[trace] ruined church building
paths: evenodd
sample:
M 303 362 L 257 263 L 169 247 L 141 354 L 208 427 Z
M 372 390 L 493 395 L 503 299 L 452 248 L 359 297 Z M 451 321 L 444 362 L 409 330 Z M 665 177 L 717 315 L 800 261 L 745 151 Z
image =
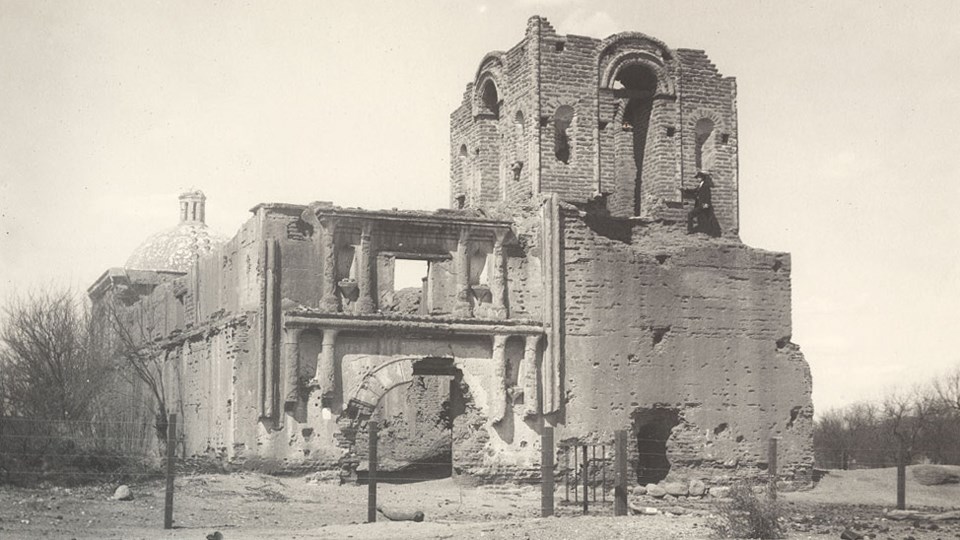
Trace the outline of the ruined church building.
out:
M 785 475 L 805 475 L 812 467 L 811 372 L 791 336 L 790 255 L 747 247 L 739 239 L 736 81 L 721 75 L 702 50 L 674 49 L 642 33 L 626 32 L 603 39 L 558 34 L 545 18 L 531 17 L 522 40 L 505 52 L 490 52 L 480 62 L 450 125 L 450 208 L 433 212 L 341 208 L 331 203 L 259 204 L 232 239 L 220 239 L 206 230 L 202 192 L 181 195 L 180 224 L 149 239 L 122 268 L 109 269 L 89 290 L 96 311 L 117 305 L 127 325 L 164 358 L 168 402 L 181 418 L 186 454 L 233 464 L 287 470 L 330 470 L 349 478 L 365 465 L 365 423 L 372 417 L 383 422 L 381 456 L 397 468 L 446 462 L 452 473 L 488 482 L 539 478 L 541 428 L 554 425 L 557 442 L 610 443 L 616 430 L 628 429 L 631 473 L 641 484 L 687 473 L 704 477 L 757 474 L 765 468 L 768 439 L 780 437 L 779 467 Z M 697 229 L 707 213 L 714 226 Z

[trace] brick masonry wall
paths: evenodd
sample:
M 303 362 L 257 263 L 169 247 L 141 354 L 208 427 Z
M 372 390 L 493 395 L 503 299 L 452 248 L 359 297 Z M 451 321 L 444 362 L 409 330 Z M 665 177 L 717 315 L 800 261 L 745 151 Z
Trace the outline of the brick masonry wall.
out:
M 696 187 L 696 181 L 693 176 L 697 170 L 695 160 L 695 126 L 699 119 L 710 119 L 714 124 L 712 160 L 704 165 L 711 172 L 715 185 L 712 195 L 716 214 L 724 235 L 737 236 L 739 227 L 738 212 L 738 183 L 736 95 L 736 81 L 731 77 L 723 77 L 702 50 L 677 49 L 677 54 L 681 64 L 681 74 L 679 87 L 682 121 L 680 128 L 683 150 L 684 187 Z
M 614 430 L 632 428 L 631 414 L 643 408 L 668 407 L 679 409 L 682 421 L 668 443 L 668 453 L 680 471 L 686 465 L 729 470 L 730 474 L 749 474 L 765 463 L 766 444 L 770 436 L 783 437 L 781 462 L 785 470 L 808 470 L 812 465 L 811 431 L 812 427 L 811 381 L 808 365 L 790 341 L 790 256 L 759 250 L 734 242 L 715 241 L 654 225 L 627 244 L 601 234 L 604 223 L 589 225 L 569 212 L 564 221 L 565 374 L 566 413 L 561 437 L 609 438 Z
M 596 49 L 599 41 L 591 38 L 570 35 L 564 36 L 556 35 L 551 28 L 546 28 L 541 36 L 540 47 L 540 115 L 541 192 L 555 192 L 567 200 L 588 200 L 597 190 L 595 176 L 597 165 L 597 135 L 598 79 L 596 59 Z M 570 157 L 566 164 L 555 156 L 555 112 L 562 106 L 572 107 L 574 111 L 573 121 L 568 130 L 570 145 Z

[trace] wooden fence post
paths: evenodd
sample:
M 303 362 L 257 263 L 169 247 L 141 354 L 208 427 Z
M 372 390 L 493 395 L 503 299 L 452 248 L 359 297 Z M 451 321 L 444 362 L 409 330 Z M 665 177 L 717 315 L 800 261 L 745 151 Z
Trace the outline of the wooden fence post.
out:
M 614 516 L 620 516 L 627 515 L 627 487 L 626 430 L 619 430 L 615 432 L 615 491 L 614 493 L 615 501 Z
M 898 439 L 897 456 L 897 509 L 901 510 L 905 510 L 905 497 L 906 475 L 906 454 L 903 439 Z
M 583 478 L 583 513 L 587 514 L 589 510 L 588 498 L 589 494 L 589 476 L 588 472 L 589 462 L 587 446 L 583 444 L 582 448 L 583 458 L 582 472 Z
M 541 438 L 541 517 L 548 517 L 554 515 L 554 428 L 549 426 L 544 426 Z
M 368 423 L 369 446 L 368 455 L 368 515 L 367 522 L 370 523 L 376 522 L 377 516 L 377 481 L 378 459 L 377 453 L 378 441 L 378 424 L 375 420 Z
M 167 419 L 168 423 L 167 427 L 166 450 L 166 483 L 164 509 L 164 529 L 172 529 L 173 525 L 173 506 L 174 486 L 175 464 L 175 453 L 177 442 L 177 414 L 169 414 Z
M 778 456 L 778 452 L 777 448 L 778 444 L 778 437 L 771 437 L 769 441 L 768 458 L 769 488 L 769 498 L 776 501 L 777 495 L 777 488 L 778 466 L 777 460 Z

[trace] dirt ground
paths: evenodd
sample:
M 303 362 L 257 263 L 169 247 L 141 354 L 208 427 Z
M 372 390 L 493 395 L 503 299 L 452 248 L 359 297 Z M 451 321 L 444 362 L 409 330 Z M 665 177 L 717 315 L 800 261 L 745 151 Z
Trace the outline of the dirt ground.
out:
M 596 515 L 583 517 L 576 506 L 557 504 L 558 518 L 539 518 L 540 499 L 538 486 L 462 486 L 449 479 L 379 486 L 378 499 L 383 505 L 394 508 L 423 510 L 427 519 L 422 523 L 382 521 L 366 524 L 366 486 L 313 483 L 301 477 L 278 477 L 249 473 L 226 475 L 192 475 L 176 479 L 175 529 L 162 530 L 163 484 L 158 481 L 130 485 L 135 497 L 132 501 L 109 500 L 115 486 L 29 489 L 0 486 L 0 539 L 66 538 L 89 539 L 98 538 L 203 538 L 218 530 L 225 540 L 288 538 L 308 539 L 373 538 L 417 539 L 440 538 L 568 539 L 699 539 L 712 537 L 709 521 L 714 519 L 716 501 L 640 501 L 647 506 L 683 506 L 685 514 L 613 517 L 610 506 L 596 506 Z M 781 494 L 790 539 L 837 539 L 847 526 L 878 539 L 923 540 L 960 538 L 960 522 L 891 521 L 882 514 L 895 503 L 895 472 L 891 469 L 831 472 L 813 490 Z M 960 508 L 960 485 L 923 487 L 913 482 L 908 472 L 908 507 Z

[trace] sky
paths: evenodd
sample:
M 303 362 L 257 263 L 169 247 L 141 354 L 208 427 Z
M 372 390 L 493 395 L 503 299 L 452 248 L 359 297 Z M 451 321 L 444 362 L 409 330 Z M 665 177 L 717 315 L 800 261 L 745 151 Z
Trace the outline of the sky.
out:
M 705 49 L 722 74 L 738 78 L 741 239 L 752 247 L 793 253 L 793 336 L 811 365 L 816 413 L 928 380 L 960 363 L 953 339 L 960 330 L 960 158 L 960 76 L 960 5 L 952 1 L 698 1 L 522 0 L 498 2 L 440 1 L 88 1 L 0 0 L 0 302 L 38 287 L 69 286 L 82 293 L 107 267 L 120 266 L 144 238 L 178 222 L 177 194 L 191 187 L 207 193 L 207 222 L 215 231 L 232 236 L 257 203 L 329 200 L 346 207 L 435 209 L 448 205 L 448 119 L 486 51 L 508 49 L 522 38 L 528 16 L 547 16 L 559 33 L 602 37 L 625 30 L 643 31 L 674 48 Z

